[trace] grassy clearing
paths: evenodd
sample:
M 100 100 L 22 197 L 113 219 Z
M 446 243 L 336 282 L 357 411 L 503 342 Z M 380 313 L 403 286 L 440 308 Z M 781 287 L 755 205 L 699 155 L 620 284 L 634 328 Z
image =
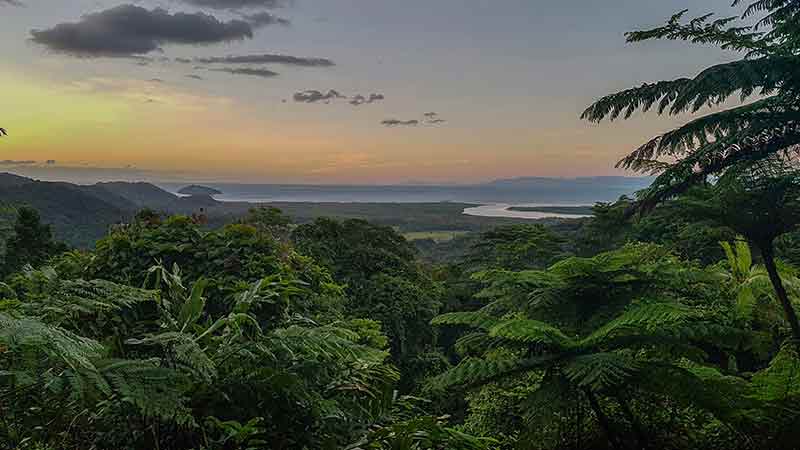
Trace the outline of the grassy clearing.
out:
M 469 231 L 421 231 L 419 232 L 414 232 L 404 233 L 403 235 L 407 240 L 412 241 L 430 239 L 438 243 L 451 241 L 458 237 L 460 237 L 469 234 Z

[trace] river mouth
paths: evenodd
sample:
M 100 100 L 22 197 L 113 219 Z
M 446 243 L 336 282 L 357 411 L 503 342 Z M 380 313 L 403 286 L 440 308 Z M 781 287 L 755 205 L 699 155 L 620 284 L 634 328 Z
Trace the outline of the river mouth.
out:
M 547 211 L 517 211 L 509 209 L 511 208 L 535 208 L 539 207 L 546 208 L 553 208 L 586 207 L 586 205 L 554 205 L 550 204 L 546 205 L 540 204 L 490 204 L 467 208 L 462 213 L 473 216 L 488 217 L 515 218 L 520 219 L 529 219 L 531 220 L 553 218 L 576 219 L 591 217 L 591 215 L 583 214 L 570 214 Z

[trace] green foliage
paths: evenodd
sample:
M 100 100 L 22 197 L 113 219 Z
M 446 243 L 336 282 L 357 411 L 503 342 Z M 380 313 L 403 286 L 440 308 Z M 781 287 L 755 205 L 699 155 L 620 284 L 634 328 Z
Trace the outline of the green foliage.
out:
M 428 417 L 420 417 L 406 421 L 395 423 L 387 427 L 381 427 L 371 432 L 358 443 L 347 447 L 348 450 L 431 450 L 445 448 L 455 450 L 479 450 L 488 449 L 495 442 L 491 439 L 474 437 L 446 425 L 446 418 Z
M 526 402 L 536 403 L 542 398 L 550 399 L 543 409 L 519 413 L 530 426 L 542 426 L 544 416 L 549 417 L 546 428 L 559 431 L 564 424 L 552 408 L 575 409 L 575 395 L 586 392 L 583 405 L 593 411 L 597 427 L 603 428 L 612 442 L 618 439 L 608 423 L 606 407 L 589 399 L 600 394 L 624 410 L 631 408 L 626 399 L 633 391 L 642 396 L 654 396 L 660 402 L 676 402 L 729 423 L 753 423 L 752 414 L 737 414 L 737 403 L 717 398 L 731 381 L 738 386 L 730 395 L 741 399 L 741 408 L 767 412 L 767 406 L 762 400 L 753 400 L 746 382 L 741 378 L 707 377 L 705 370 L 714 370 L 707 351 L 732 352 L 743 342 L 745 333 L 733 328 L 727 307 L 714 303 L 727 292 L 720 287 L 714 271 L 688 266 L 657 246 L 637 245 L 587 258 L 568 258 L 543 271 L 487 272 L 478 277 L 489 285 L 482 295 L 495 300 L 478 312 L 445 314 L 434 320 L 435 325 L 466 326 L 479 330 L 463 337 L 459 347 L 471 353 L 455 367 L 432 381 L 432 386 L 440 389 L 460 386 L 475 389 L 506 380 L 514 380 L 525 374 L 542 374 L 545 382 L 526 392 Z M 621 420 L 627 422 L 633 437 L 638 422 L 620 409 Z M 683 396 L 689 386 L 695 386 L 694 394 Z M 670 394 L 676 389 L 681 390 L 681 395 Z
M 218 230 L 204 231 L 188 217 L 176 216 L 162 222 L 140 221 L 113 231 L 110 235 L 98 242 L 86 276 L 91 278 L 100 277 L 135 286 L 145 286 L 151 276 L 149 270 L 156 263 L 168 268 L 176 264 L 183 270 L 182 277 L 191 284 L 203 277 L 207 282 L 206 292 L 212 300 L 208 305 L 213 314 L 220 315 L 242 290 L 265 277 L 274 277 L 273 281 L 288 285 L 305 284 L 309 289 L 296 290 L 283 289 L 280 296 L 273 298 L 270 305 L 263 301 L 261 314 L 266 321 L 268 314 L 295 313 L 315 318 L 338 315 L 343 300 L 342 289 L 333 282 L 328 272 L 309 259 L 296 253 L 286 244 L 280 242 L 269 233 L 249 225 L 239 224 L 230 225 Z
M 349 220 L 342 222 L 329 219 L 320 219 L 312 223 L 298 226 L 292 233 L 292 238 L 299 251 L 312 257 L 331 271 L 335 280 L 345 284 L 349 301 L 346 314 L 378 320 L 390 340 L 390 349 L 393 360 L 405 376 L 400 388 L 407 392 L 427 373 L 441 364 L 433 354 L 437 336 L 428 322 L 440 312 L 441 287 L 426 273 L 417 260 L 414 249 L 402 236 L 390 228 L 374 225 L 361 220 Z
M 55 242 L 50 225 L 42 224 L 38 212 L 34 209 L 26 207 L 17 209 L 17 217 L 13 229 L 13 234 L 5 243 L 5 263 L 0 274 L 7 275 L 20 270 L 26 265 L 37 266 L 44 264 L 50 257 L 66 250 L 66 245 Z
M 525 224 L 499 227 L 481 234 L 480 238 L 471 248 L 466 258 L 466 263 L 471 270 L 484 270 L 492 268 L 503 268 L 509 270 L 521 270 L 547 267 L 560 257 L 564 257 L 564 240 L 549 228 L 540 224 L 529 225 Z
M 607 251 L 629 242 L 645 242 L 658 244 L 668 248 L 683 258 L 709 264 L 719 261 L 724 255 L 719 247 L 717 242 L 735 239 L 735 231 L 703 214 L 699 214 L 687 199 L 707 199 L 712 195 L 710 189 L 704 186 L 697 186 L 675 199 L 666 201 L 645 216 L 632 216 L 628 213 L 636 206 L 634 201 L 624 197 L 613 203 L 596 205 L 594 216 L 588 220 L 579 237 L 579 248 L 582 253 L 592 255 L 600 251 Z

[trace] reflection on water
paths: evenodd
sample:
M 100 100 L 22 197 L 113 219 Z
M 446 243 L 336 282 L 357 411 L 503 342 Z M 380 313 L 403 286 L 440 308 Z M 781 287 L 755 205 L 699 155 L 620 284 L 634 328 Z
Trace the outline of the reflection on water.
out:
M 574 206 L 582 206 L 580 205 L 553 205 L 531 204 L 492 204 L 490 205 L 483 205 L 465 209 L 463 213 L 467 215 L 487 217 L 498 217 L 528 219 L 561 218 L 571 218 L 576 219 L 578 218 L 591 217 L 587 215 L 571 214 L 562 214 L 551 212 L 523 211 L 512 211 L 508 208 L 515 207 L 531 207 Z

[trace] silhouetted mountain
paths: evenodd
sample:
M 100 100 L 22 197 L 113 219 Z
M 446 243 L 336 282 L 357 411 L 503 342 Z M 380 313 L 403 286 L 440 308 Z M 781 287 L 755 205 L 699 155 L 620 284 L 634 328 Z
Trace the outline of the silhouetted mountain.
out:
M 185 204 L 179 197 L 152 184 L 143 182 L 108 182 L 106 183 L 99 183 L 95 186 L 122 197 L 133 203 L 139 208 L 145 207 L 157 210 L 171 210 L 183 208 Z
M 43 182 L 31 180 L 15 184 L 6 182 L 11 179 L 3 175 L 3 182 L 0 186 L 0 199 L 5 204 L 17 206 L 26 205 L 37 209 L 45 222 L 53 225 L 55 233 L 58 238 L 76 246 L 88 246 L 105 233 L 109 225 L 124 220 L 132 214 L 132 209 L 123 209 L 119 205 L 127 202 L 120 197 L 110 198 L 109 193 L 94 192 L 86 187 L 63 183 Z
M 9 173 L 0 173 L 0 188 L 5 187 L 19 186 L 20 185 L 34 181 L 28 178 L 13 174 Z
M 198 185 L 192 185 L 182 188 L 177 192 L 184 195 L 197 196 L 207 196 L 220 195 L 224 193 L 219 190 L 210 187 Z

